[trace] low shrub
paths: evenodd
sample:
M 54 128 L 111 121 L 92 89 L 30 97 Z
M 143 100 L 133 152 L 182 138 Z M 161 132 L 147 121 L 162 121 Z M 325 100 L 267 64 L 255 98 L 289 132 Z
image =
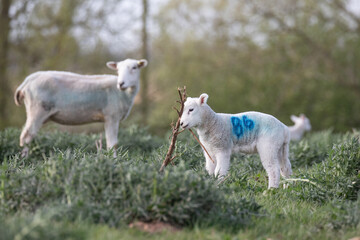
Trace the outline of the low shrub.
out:
M 341 199 L 356 200 L 360 189 L 360 144 L 358 139 L 354 138 L 341 144 L 334 145 L 330 151 L 328 157 L 322 162 L 316 164 L 310 169 L 304 169 L 300 170 L 297 176 L 301 179 L 307 179 L 307 182 L 299 181 L 294 182 L 289 189 L 294 194 L 304 200 L 311 200 L 319 202 L 324 202 L 330 199 Z
M 67 149 L 79 149 L 88 153 L 97 153 L 95 142 L 101 139 L 103 144 L 104 152 L 106 148 L 105 134 L 75 134 L 59 131 L 55 131 L 50 133 L 45 131 L 40 131 L 29 146 L 29 156 L 26 160 L 27 163 L 32 163 L 43 160 L 44 156 L 48 156 L 57 149 L 64 151 Z M 125 129 L 120 128 L 118 138 L 118 146 L 123 149 L 126 149 L 132 152 L 138 152 L 147 153 L 161 146 L 164 142 L 161 138 L 152 136 L 148 132 L 146 128 L 140 128 L 136 125 L 133 125 Z M 19 145 L 19 138 L 21 131 L 20 129 L 8 128 L 3 131 L 0 131 L 0 162 L 20 154 L 22 150 Z
M 233 219 L 232 226 L 241 227 L 248 223 L 252 215 L 259 211 L 259 207 L 254 201 L 250 201 L 240 198 L 236 201 L 227 199 L 222 189 L 218 189 L 214 179 L 208 178 L 205 172 L 197 173 L 189 169 L 182 160 L 178 165 L 167 168 L 163 174 L 158 173 L 159 165 L 150 162 L 133 160 L 125 151 L 119 152 L 117 158 L 113 158 L 111 152 L 95 155 L 89 154 L 82 150 L 66 151 L 55 150 L 43 163 L 35 168 L 20 168 L 11 163 L 2 165 L 2 180 L 3 188 L 0 192 L 2 196 L 2 211 L 8 213 L 22 211 L 28 211 L 33 212 L 46 206 L 60 206 L 62 217 L 69 220 L 85 219 L 95 223 L 105 223 L 111 226 L 117 226 L 138 219 L 144 221 L 162 221 L 183 226 L 191 226 L 206 219 L 210 223 L 215 223 L 216 216 L 222 216 L 221 219 Z
M 343 229 L 347 227 L 351 227 L 353 228 L 360 227 L 360 198 L 358 197 L 356 201 L 336 201 L 332 202 L 328 208 L 328 211 L 330 216 L 328 220 L 324 225 L 328 228 L 336 230 Z
M 314 164 L 319 163 L 325 160 L 328 156 L 330 150 L 334 144 L 338 144 L 345 141 L 351 139 L 351 134 L 336 134 L 331 131 L 333 130 L 325 130 L 320 132 L 316 132 L 306 136 L 305 138 L 298 142 L 290 142 L 290 157 L 291 163 L 293 168 L 306 167 L 312 166 Z
M 0 216 L 0 239 L 5 240 L 14 240 L 20 239 L 33 240 L 44 239 L 61 240 L 66 239 L 70 240 L 72 239 L 77 240 L 84 239 L 88 239 L 88 235 L 87 230 L 85 227 L 74 226 L 74 224 L 67 222 L 63 222 L 55 221 L 51 218 L 53 217 L 52 213 L 45 213 L 37 213 L 33 215 L 29 214 L 22 214 L 15 216 L 10 217 L 8 216 Z

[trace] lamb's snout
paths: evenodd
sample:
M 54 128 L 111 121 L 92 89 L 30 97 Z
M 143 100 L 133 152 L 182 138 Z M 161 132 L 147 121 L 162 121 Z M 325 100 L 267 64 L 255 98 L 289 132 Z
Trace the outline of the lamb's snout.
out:
M 180 122 L 180 126 L 185 129 L 188 125 L 188 124 L 184 126 L 184 122 L 182 122 L 184 121 Z
M 121 90 L 122 90 L 126 89 L 123 87 L 125 83 L 123 82 L 119 83 L 118 82 L 117 88 Z

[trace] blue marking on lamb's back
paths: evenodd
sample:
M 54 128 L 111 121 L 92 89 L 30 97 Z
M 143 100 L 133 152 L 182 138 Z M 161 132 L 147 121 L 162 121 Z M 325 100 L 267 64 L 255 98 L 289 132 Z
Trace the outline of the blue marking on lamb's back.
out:
M 244 133 L 245 133 L 254 129 L 255 123 L 254 121 L 249 118 L 245 115 L 243 115 L 242 118 L 237 117 L 233 116 L 231 117 L 232 129 L 233 133 L 238 139 L 244 135 Z

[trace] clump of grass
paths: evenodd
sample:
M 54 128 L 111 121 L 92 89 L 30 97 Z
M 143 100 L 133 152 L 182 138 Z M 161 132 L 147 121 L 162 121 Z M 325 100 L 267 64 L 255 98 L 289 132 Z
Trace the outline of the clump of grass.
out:
M 55 221 L 52 219 L 53 215 L 52 211 L 48 212 L 40 212 L 33 215 L 31 214 L 20 214 L 16 216 L 0 216 L 0 225 L 1 239 L 7 240 L 14 239 L 25 239 L 29 240 L 46 239 L 58 240 L 69 239 L 88 239 L 88 233 L 87 229 L 83 226 L 75 225 L 69 222 Z
M 328 211 L 330 215 L 329 219 L 328 220 L 324 225 L 328 228 L 335 230 L 338 230 L 346 228 L 355 228 L 360 227 L 360 198 L 358 197 L 356 201 L 333 201 L 328 207 Z
M 147 128 L 142 128 L 136 125 L 132 125 L 127 128 L 120 128 L 118 138 L 118 146 L 120 146 L 124 149 L 128 149 L 130 151 L 134 151 L 149 152 L 159 147 L 164 144 L 164 140 L 158 137 L 152 135 L 148 132 Z
M 300 170 L 298 176 L 301 179 L 307 179 L 307 182 L 301 181 L 295 181 L 290 188 L 292 193 L 302 199 L 315 201 L 323 203 L 329 199 L 341 199 L 356 200 L 360 189 L 360 144 L 358 139 L 354 138 L 341 144 L 334 145 L 330 151 L 328 157 L 322 162 L 316 164 L 310 169 Z
M 106 143 L 104 134 L 72 134 L 67 132 L 55 131 L 51 133 L 43 131 L 40 131 L 29 146 L 29 156 L 26 160 L 27 163 L 32 163 L 43 160 L 44 156 L 48 156 L 56 150 L 58 149 L 62 151 L 69 149 L 80 149 L 87 153 L 96 153 L 97 151 L 95 141 L 102 140 L 104 150 L 106 147 Z M 122 149 L 126 149 L 132 152 L 136 152 L 147 153 L 161 146 L 164 142 L 161 138 L 152 136 L 148 132 L 146 128 L 140 128 L 136 125 L 132 125 L 128 128 L 124 129 L 120 128 L 119 131 L 118 144 Z M 0 131 L 0 162 L 20 154 L 22 149 L 20 148 L 19 143 L 20 129 L 8 128 L 3 131 Z
M 215 216 L 220 214 L 225 219 L 232 211 L 232 226 L 240 227 L 245 225 L 250 221 L 251 215 L 258 213 L 259 207 L 254 201 L 249 201 L 241 198 L 236 201 L 229 201 L 221 189 L 217 188 L 214 179 L 210 179 L 204 174 L 200 174 L 188 169 L 185 163 L 181 162 L 176 166 L 169 168 L 162 174 L 157 173 L 158 165 L 139 161 L 133 161 L 126 151 L 120 152 L 118 158 L 113 158 L 111 152 L 96 155 L 92 155 L 80 150 L 73 151 L 69 150 L 64 151 L 56 150 L 44 163 L 34 168 L 19 168 L 11 163 L 7 165 L 3 164 L 3 172 L 2 179 L 5 179 L 3 191 L 1 190 L 3 211 L 9 212 L 28 211 L 33 212 L 46 206 L 52 205 L 56 206 L 61 205 L 61 215 L 65 218 L 72 221 L 78 219 L 88 220 L 94 223 L 104 223 L 114 227 L 138 219 L 144 221 L 162 221 L 183 226 L 191 226 L 206 219 L 210 223 L 214 223 Z
M 308 134 L 305 139 L 297 143 L 291 143 L 291 159 L 293 167 L 293 181 L 281 180 L 281 186 L 286 183 L 289 187 L 267 191 L 267 178 L 258 155 L 248 155 L 236 154 L 232 157 L 229 175 L 221 182 L 208 175 L 205 169 L 205 160 L 200 146 L 188 133 L 181 134 L 175 151 L 176 157 L 173 165 L 169 165 L 162 174 L 157 173 L 168 147 L 168 140 L 152 136 L 144 129 L 133 126 L 127 129 L 120 128 L 118 157 L 114 159 L 112 151 L 103 150 L 98 153 L 95 147 L 95 140 L 100 139 L 98 134 L 88 135 L 53 132 L 49 133 L 41 132 L 36 141 L 31 145 L 32 153 L 29 158 L 23 159 L 19 156 L 18 138 L 21 130 L 9 129 L 0 132 L 0 231 L 4 239 L 12 239 L 24 229 L 33 229 L 22 238 L 34 239 L 38 236 L 45 239 L 86 239 L 90 236 L 97 240 L 95 231 L 102 240 L 105 233 L 112 232 L 115 240 L 124 235 L 135 238 L 167 239 L 171 237 L 182 239 L 199 238 L 208 239 L 210 234 L 219 238 L 260 239 L 267 238 L 300 239 L 348 239 L 358 235 L 359 223 L 359 158 L 360 146 L 352 133 L 336 134 L 329 131 Z M 191 228 L 177 233 L 170 233 L 150 236 L 127 228 L 127 224 L 135 219 L 146 221 L 164 221 L 174 224 Z
M 19 140 L 18 136 L 20 136 L 20 130 L 18 129 L 12 128 L 8 128 L 0 132 L 0 163 L 5 159 L 9 158 L 9 157 L 13 156 L 21 151 L 19 144 Z
M 331 131 L 333 130 L 326 130 L 314 133 L 306 136 L 305 138 L 298 142 L 290 142 L 290 157 L 291 163 L 293 168 L 306 167 L 312 166 L 314 164 L 319 163 L 325 160 L 328 156 L 330 150 L 334 144 L 338 144 L 345 141 L 351 139 L 351 134 L 336 134 Z

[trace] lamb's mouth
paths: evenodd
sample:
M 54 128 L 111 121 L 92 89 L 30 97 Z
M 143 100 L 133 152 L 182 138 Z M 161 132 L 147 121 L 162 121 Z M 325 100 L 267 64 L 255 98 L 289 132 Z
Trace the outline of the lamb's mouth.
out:
M 128 88 L 126 87 L 120 87 L 118 84 L 117 88 L 122 91 L 124 91 Z
M 185 129 L 190 125 L 188 124 L 184 126 L 181 128 Z
M 120 83 L 122 84 L 118 83 L 117 86 L 118 89 L 124 91 L 128 88 L 126 87 L 122 86 L 125 84 L 124 83 Z

